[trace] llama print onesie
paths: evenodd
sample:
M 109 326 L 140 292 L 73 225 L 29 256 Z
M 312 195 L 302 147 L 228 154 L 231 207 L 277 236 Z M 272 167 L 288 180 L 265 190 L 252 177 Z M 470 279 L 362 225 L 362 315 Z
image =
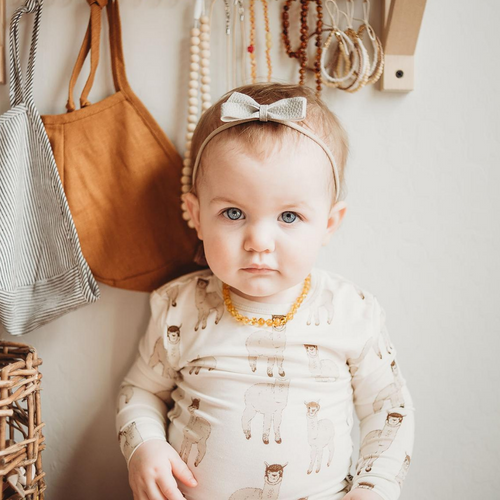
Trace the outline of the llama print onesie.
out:
M 168 283 L 151 294 L 151 318 L 146 332 L 139 344 L 139 355 L 123 381 L 117 400 L 116 430 L 122 452 L 127 461 L 144 441 L 154 439 L 168 440 L 191 469 L 198 482 L 197 488 L 189 488 L 178 482 L 179 488 L 188 500 L 262 500 L 341 500 L 351 488 L 370 488 L 385 500 L 398 500 L 411 459 L 414 431 L 414 407 L 385 324 L 384 312 L 374 296 L 338 275 L 315 269 L 311 272 L 311 289 L 294 318 L 283 327 L 251 326 L 237 322 L 224 308 L 221 281 L 208 270 L 198 271 Z M 267 318 L 285 315 L 293 304 L 257 303 L 232 294 L 233 304 L 243 315 Z M 360 454 L 353 457 L 353 408 L 360 422 Z

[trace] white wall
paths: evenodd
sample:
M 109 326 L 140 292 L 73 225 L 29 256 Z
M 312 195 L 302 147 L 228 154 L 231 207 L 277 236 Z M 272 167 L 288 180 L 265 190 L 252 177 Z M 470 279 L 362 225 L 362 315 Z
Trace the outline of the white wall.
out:
M 428 2 L 417 49 L 415 90 L 408 94 L 388 94 L 369 87 L 354 95 L 326 89 L 323 96 L 342 120 L 350 136 L 352 153 L 348 164 L 349 208 L 344 224 L 320 259 L 319 265 L 339 273 L 372 291 L 384 306 L 392 339 L 399 351 L 398 359 L 415 401 L 417 425 L 416 444 L 402 499 L 468 500 L 472 498 L 498 498 L 499 478 L 500 409 L 498 355 L 499 349 L 499 255 L 500 169 L 499 112 L 500 46 L 498 39 L 499 3 L 442 0 Z M 52 500 L 131 499 L 124 460 L 120 455 L 114 429 L 114 401 L 117 387 L 134 357 L 137 343 L 148 321 L 148 295 L 101 286 L 101 301 L 72 313 L 18 340 L 34 345 L 43 359 L 42 403 L 47 449 L 42 455 L 48 483 L 47 498 Z M 185 133 L 189 36 L 192 0 L 121 0 L 125 56 L 131 85 L 181 152 Z M 36 101 L 41 114 L 63 112 L 70 73 L 87 24 L 88 6 L 83 0 L 45 0 L 36 77 Z M 283 55 L 278 35 L 281 30 L 276 14 L 282 2 L 271 1 L 275 76 L 282 81 L 296 81 L 298 68 Z M 213 46 L 213 70 L 224 65 L 223 1 L 217 4 Z M 112 91 L 108 47 L 104 44 L 99 81 L 90 99 L 96 102 Z M 223 73 L 213 76 L 213 99 L 226 90 Z M 8 88 L 0 88 L 0 112 L 8 109 Z M 372 1 L 374 25 L 380 11 L 379 1 Z M 9 17 L 19 0 L 8 1 Z M 257 20 L 261 23 L 261 4 L 257 2 Z

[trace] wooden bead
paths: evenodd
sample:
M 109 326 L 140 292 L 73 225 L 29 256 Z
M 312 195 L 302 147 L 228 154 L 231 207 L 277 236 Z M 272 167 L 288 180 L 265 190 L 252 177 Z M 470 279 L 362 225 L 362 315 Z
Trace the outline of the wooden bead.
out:
M 188 185 L 182 185 L 181 188 L 182 193 L 186 193 L 190 191 L 190 186 Z
M 194 123 L 188 123 L 187 129 L 189 132 L 193 132 L 195 130 L 196 126 Z
M 194 106 L 198 106 L 199 102 L 196 95 L 196 97 L 189 97 L 188 101 L 189 105 Z
M 195 37 L 201 36 L 200 35 L 200 30 L 197 28 L 192 28 L 191 33 L 192 36 Z
M 191 37 L 191 45 L 195 45 L 195 46 L 200 44 L 200 38 L 196 36 L 195 37 Z
M 188 117 L 188 123 L 191 123 L 196 124 L 198 121 L 198 116 L 196 115 L 191 115 L 191 113 Z
M 203 84 L 201 87 L 201 92 L 204 93 L 208 94 L 210 91 L 210 86 L 206 84 Z
M 200 28 L 203 35 L 203 33 L 208 33 L 210 29 L 208 25 L 206 24 L 202 24 Z
M 187 184 L 191 182 L 191 177 L 189 176 L 182 176 L 181 179 L 181 183 L 183 184 Z
M 191 97 L 196 97 L 198 95 L 198 91 L 196 89 L 192 88 L 190 88 L 188 92 L 188 95 Z
M 189 87 L 192 89 L 197 89 L 199 86 L 199 84 L 197 80 L 191 80 L 189 83 Z
M 211 103 L 209 102 L 205 102 L 202 104 L 202 108 L 204 111 L 210 108 L 211 107 Z
M 190 61 L 193 63 L 198 63 L 200 60 L 200 56 L 197 54 L 191 54 Z
M 185 176 L 191 176 L 192 174 L 192 168 L 188 167 L 184 167 L 182 170 L 182 174 Z
M 204 32 L 205 33 L 201 33 L 200 38 L 201 41 L 209 41 L 210 37 L 208 33 Z
M 208 65 L 207 67 L 202 67 L 201 70 L 201 75 L 206 76 L 207 76 L 211 73 L 210 72 Z
M 211 83 L 211 79 L 210 76 L 204 76 L 201 78 L 201 82 L 204 84 L 209 84 Z
M 198 72 L 200 68 L 199 64 L 195 62 L 191 62 L 190 66 L 190 70 L 193 72 L 199 73 Z
M 202 50 L 201 53 L 201 57 L 207 59 L 211 58 L 210 57 L 210 51 L 208 50 Z
M 202 41 L 200 44 L 200 48 L 203 50 L 207 50 L 210 49 L 210 43 L 207 41 Z
M 197 81 L 199 77 L 199 73 L 195 71 L 191 71 L 189 76 L 190 76 L 191 81 L 192 80 L 196 80 Z
M 198 54 L 200 52 L 200 48 L 197 46 L 191 46 L 190 49 L 191 54 Z
M 204 93 L 203 95 L 202 93 L 202 98 L 206 101 L 211 100 L 211 95 L 208 93 Z
M 195 115 L 198 113 L 198 107 L 196 106 L 189 106 L 188 111 L 190 114 Z

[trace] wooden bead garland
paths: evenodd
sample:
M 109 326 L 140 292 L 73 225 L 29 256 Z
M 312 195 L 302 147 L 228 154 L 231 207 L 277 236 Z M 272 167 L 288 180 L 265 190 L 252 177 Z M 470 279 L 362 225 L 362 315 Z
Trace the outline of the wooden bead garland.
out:
M 297 50 L 293 51 L 291 47 L 291 42 L 289 37 L 290 17 L 290 7 L 293 0 L 286 0 L 283 7 L 282 20 L 282 37 L 287 55 L 292 58 L 296 58 L 299 62 L 299 85 L 304 85 L 307 66 L 307 48 L 309 36 L 308 17 L 308 10 L 310 1 L 316 1 L 316 11 L 317 15 L 316 28 L 314 32 L 316 36 L 316 53 L 315 57 L 314 70 L 316 77 L 316 92 L 318 96 L 321 92 L 322 79 L 321 74 L 321 59 L 323 47 L 322 40 L 323 14 L 321 0 L 300 0 L 301 8 L 300 46 Z
M 192 182 L 191 142 L 199 117 L 200 99 L 201 101 L 201 114 L 211 106 L 210 75 L 210 18 L 203 14 L 203 0 L 197 0 L 195 8 L 195 19 L 194 26 L 191 30 L 190 69 L 188 108 L 188 119 L 185 148 L 181 181 L 181 190 L 183 195 L 191 190 Z M 182 216 L 187 222 L 189 227 L 194 228 L 194 224 L 190 218 L 186 205 L 181 197 Z
M 247 49 L 250 59 L 252 83 L 257 83 L 257 65 L 255 48 L 256 50 L 255 27 L 255 0 L 250 0 L 249 5 L 250 31 L 250 39 Z M 270 53 L 272 45 L 272 38 L 270 30 L 269 14 L 268 9 L 268 4 L 267 0 L 261 0 L 263 8 L 266 39 L 266 44 L 265 42 L 266 50 L 267 78 L 268 83 L 272 81 L 272 66 Z

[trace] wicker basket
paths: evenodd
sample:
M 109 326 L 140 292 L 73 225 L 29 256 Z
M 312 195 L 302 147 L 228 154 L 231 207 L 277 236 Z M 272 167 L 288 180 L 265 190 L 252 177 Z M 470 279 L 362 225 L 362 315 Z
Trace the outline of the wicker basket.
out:
M 30 500 L 43 500 L 46 487 L 42 467 L 41 452 L 45 448 L 42 430 L 44 425 L 41 419 L 40 384 L 42 375 L 37 369 L 42 363 L 33 347 L 19 343 L 0 341 L 0 476 L 3 480 L 0 484 L 0 500 L 15 500 L 23 498 Z

